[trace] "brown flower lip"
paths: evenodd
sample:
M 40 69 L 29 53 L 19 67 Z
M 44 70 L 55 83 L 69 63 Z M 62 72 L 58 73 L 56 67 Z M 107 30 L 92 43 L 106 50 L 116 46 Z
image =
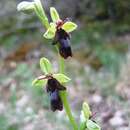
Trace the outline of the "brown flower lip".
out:
M 50 97 L 51 109 L 53 112 L 57 110 L 62 111 L 63 109 L 63 104 L 59 95 L 59 91 L 58 90 L 54 90 L 56 91 L 50 93 Z
M 54 111 L 59 110 L 59 111 L 63 110 L 63 104 L 61 99 L 59 95 L 59 91 L 62 91 L 67 89 L 62 85 L 59 83 L 59 81 L 52 77 L 53 78 L 48 79 L 47 85 L 46 88 L 48 94 L 49 92 L 50 100 L 51 110 Z
M 61 56 L 65 59 L 69 58 L 67 57 L 72 57 L 72 52 L 70 44 L 70 36 L 66 31 L 61 28 L 59 29 L 57 29 L 53 44 L 53 45 L 58 44 L 59 46 L 59 52 Z

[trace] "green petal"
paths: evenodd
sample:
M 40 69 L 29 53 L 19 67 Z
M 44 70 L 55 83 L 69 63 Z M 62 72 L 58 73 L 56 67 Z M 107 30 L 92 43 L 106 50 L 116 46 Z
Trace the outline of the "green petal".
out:
M 47 79 L 44 79 L 40 80 L 37 78 L 33 80 L 32 85 L 38 87 L 42 87 L 46 85 L 47 81 Z
M 45 32 L 43 36 L 47 39 L 53 39 L 55 36 L 56 29 L 56 25 L 54 23 L 50 23 L 50 25 L 49 29 Z
M 44 72 L 42 73 L 48 74 L 52 72 L 52 65 L 48 59 L 46 58 L 41 58 L 40 60 L 40 64 L 41 70 Z
M 60 83 L 66 83 L 70 81 L 71 79 L 65 75 L 60 73 L 56 74 L 53 74 L 53 77 L 57 79 Z
M 53 22 L 55 22 L 59 20 L 60 20 L 60 19 L 59 15 L 57 11 L 54 7 L 50 7 L 50 14 Z
M 90 119 L 89 118 L 92 114 L 89 106 L 88 103 L 84 102 L 82 106 L 83 111 L 86 118 L 86 119 Z
M 86 127 L 87 125 L 88 130 L 101 130 L 100 126 L 91 120 L 87 120 Z
M 69 33 L 70 32 L 74 31 L 77 27 L 78 26 L 74 23 L 69 21 L 70 22 L 65 22 L 62 27 L 62 29 L 63 29 L 67 32 Z

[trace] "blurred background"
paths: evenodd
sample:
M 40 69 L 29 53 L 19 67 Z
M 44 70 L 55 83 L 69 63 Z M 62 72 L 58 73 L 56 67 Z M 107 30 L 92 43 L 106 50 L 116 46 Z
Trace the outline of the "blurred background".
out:
M 103 130 L 130 130 L 130 54 L 130 0 L 42 0 L 44 6 L 49 18 L 49 7 L 54 6 L 60 13 L 61 18 L 70 18 L 78 24 L 78 30 L 72 34 L 71 43 L 74 57 L 66 60 L 66 73 L 72 80 L 67 86 L 69 97 L 68 97 L 76 119 L 79 122 L 79 118 L 82 102 L 87 101 L 90 105 L 94 114 L 93 119 L 97 121 L 101 126 Z M 51 45 L 52 41 L 45 40 L 42 35 L 45 31 L 35 14 L 24 14 L 16 11 L 16 6 L 21 0 L 0 0 L 0 130 L 59 130 L 72 129 L 66 116 L 65 111 L 52 113 L 49 109 L 49 99 L 43 88 L 36 88 L 31 85 L 32 80 L 36 77 L 42 74 L 39 65 L 39 59 L 44 56 L 51 60 L 55 71 L 57 71 L 58 66 L 56 49 Z

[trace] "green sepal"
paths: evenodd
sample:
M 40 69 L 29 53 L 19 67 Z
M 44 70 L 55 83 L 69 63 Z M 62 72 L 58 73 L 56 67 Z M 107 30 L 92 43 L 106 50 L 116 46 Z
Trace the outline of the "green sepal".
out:
M 91 120 L 87 120 L 86 125 L 88 130 L 101 130 L 100 126 L 98 124 Z
M 58 21 L 59 19 L 60 21 L 60 19 L 59 15 L 57 11 L 54 7 L 50 7 L 50 13 L 52 20 L 54 23 Z
M 53 77 L 57 79 L 60 83 L 66 83 L 70 81 L 71 79 L 65 75 L 60 73 L 56 74 L 53 74 Z
M 74 31 L 77 27 L 78 26 L 74 23 L 70 21 L 69 21 L 67 22 L 66 22 L 63 24 L 62 29 L 66 30 L 65 31 L 69 33 L 70 32 Z
M 43 79 L 41 80 L 37 78 L 33 80 L 32 85 L 38 87 L 44 87 L 47 83 L 47 79 Z
M 40 67 L 44 74 L 48 74 L 52 72 L 52 65 L 48 59 L 44 57 L 40 59 Z
M 55 36 L 56 29 L 56 25 L 54 23 L 50 23 L 50 27 L 48 29 L 44 34 L 43 36 L 47 39 L 53 39 Z

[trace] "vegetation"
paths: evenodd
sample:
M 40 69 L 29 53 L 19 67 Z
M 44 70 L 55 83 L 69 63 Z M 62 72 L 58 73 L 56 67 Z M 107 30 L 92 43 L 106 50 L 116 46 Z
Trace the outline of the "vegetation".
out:
M 129 91 L 130 93 L 129 84 L 129 39 L 130 22 L 129 15 L 129 0 L 122 1 L 120 0 L 115 0 L 111 1 L 105 0 L 94 1 L 86 0 L 81 1 L 75 0 L 70 0 L 62 1 L 56 0 L 58 1 L 42 1 L 48 16 L 50 16 L 49 11 L 49 7 L 54 6 L 60 13 L 60 17 L 64 18 L 68 15 L 69 19 L 72 15 L 72 21 L 76 21 L 78 25 L 77 31 L 73 32 L 71 39 L 71 45 L 73 54 L 73 58 L 66 59 L 65 68 L 66 72 L 65 75 L 71 77 L 71 82 L 64 86 L 67 86 L 69 103 L 73 112 L 73 115 L 76 119 L 77 123 L 80 119 L 80 113 L 83 100 L 84 101 L 88 102 L 93 114 L 92 119 L 96 120 L 103 130 L 112 130 L 129 129 L 130 112 L 129 111 L 129 98 L 130 100 Z M 0 91 L 0 130 L 30 130 L 53 129 L 60 130 L 68 128 L 68 129 L 72 129 L 72 128 L 64 111 L 54 113 L 49 110 L 50 106 L 49 97 L 42 87 L 35 87 L 30 84 L 36 78 L 34 77 L 43 74 L 39 69 L 39 59 L 45 56 L 50 60 L 54 70 L 53 71 L 59 73 L 58 69 L 57 56 L 57 50 L 50 44 L 53 42 L 42 37 L 42 33 L 46 31 L 42 28 L 42 24 L 37 19 L 34 13 L 27 14 L 16 12 L 16 5 L 20 2 L 14 0 L 10 1 L 2 0 L 2 7 L 0 14 L 1 18 L 0 33 Z

